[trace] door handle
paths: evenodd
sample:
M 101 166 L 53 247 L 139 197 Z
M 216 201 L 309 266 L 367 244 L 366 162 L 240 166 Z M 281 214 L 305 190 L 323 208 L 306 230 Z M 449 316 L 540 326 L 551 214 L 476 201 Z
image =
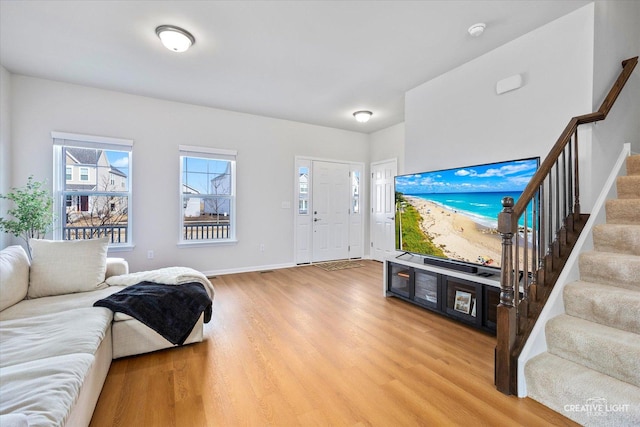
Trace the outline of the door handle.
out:
M 314 222 L 320 221 L 322 219 L 314 218 Z
M 395 220 L 395 217 L 387 217 L 387 219 L 391 220 Z

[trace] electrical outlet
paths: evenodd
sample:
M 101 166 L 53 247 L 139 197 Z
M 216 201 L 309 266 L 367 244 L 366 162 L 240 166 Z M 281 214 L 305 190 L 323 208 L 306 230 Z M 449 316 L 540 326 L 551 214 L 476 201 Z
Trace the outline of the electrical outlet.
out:
M 147 258 L 149 259 L 153 259 L 154 257 L 154 252 L 153 250 L 149 250 L 147 253 Z
M 260 252 L 264 252 L 265 250 L 265 244 L 261 243 L 259 246 L 259 248 Z

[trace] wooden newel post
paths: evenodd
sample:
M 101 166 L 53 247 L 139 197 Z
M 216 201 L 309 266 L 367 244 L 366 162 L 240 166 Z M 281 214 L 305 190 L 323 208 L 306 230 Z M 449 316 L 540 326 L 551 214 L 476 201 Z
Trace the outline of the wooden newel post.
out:
M 497 308 L 497 340 L 495 360 L 495 384 L 498 390 L 506 394 L 516 394 L 516 379 L 514 375 L 516 371 L 512 358 L 512 351 L 515 343 L 516 333 L 516 308 L 514 302 L 515 295 L 514 290 L 514 276 L 513 265 L 512 242 L 516 220 L 512 217 L 514 204 L 514 199 L 506 196 L 502 201 L 503 209 L 498 218 L 498 230 L 502 237 L 501 278 L 501 285 L 500 302 Z

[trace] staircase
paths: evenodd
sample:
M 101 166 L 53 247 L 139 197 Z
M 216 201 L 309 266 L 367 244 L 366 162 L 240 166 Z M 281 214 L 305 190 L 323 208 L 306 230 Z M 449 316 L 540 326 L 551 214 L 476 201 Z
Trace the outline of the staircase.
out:
M 640 155 L 627 157 L 627 176 L 620 176 L 616 182 L 618 198 L 606 201 L 606 222 L 593 228 L 594 251 L 581 253 L 579 262 L 580 280 L 566 285 L 563 292 L 565 312 L 547 322 L 545 329 L 548 351 L 530 359 L 525 368 L 528 396 L 579 423 L 588 426 L 640 426 Z

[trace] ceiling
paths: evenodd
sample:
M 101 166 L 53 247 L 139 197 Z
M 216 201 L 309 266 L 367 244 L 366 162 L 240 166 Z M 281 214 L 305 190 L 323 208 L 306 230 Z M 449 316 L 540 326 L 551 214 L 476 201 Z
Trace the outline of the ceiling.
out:
M 404 94 L 408 90 L 584 5 L 590 1 L 523 1 L 202 1 L 28 1 L 0 0 L 0 64 L 13 73 L 163 99 L 367 133 L 373 132 L 404 121 Z M 154 30 L 161 24 L 177 25 L 190 31 L 196 38 L 196 44 L 186 53 L 175 53 L 163 48 Z M 477 22 L 487 23 L 487 29 L 481 38 L 471 38 L 467 32 L 468 27 Z M 358 109 L 372 110 L 374 115 L 368 123 L 357 123 L 351 114 Z

